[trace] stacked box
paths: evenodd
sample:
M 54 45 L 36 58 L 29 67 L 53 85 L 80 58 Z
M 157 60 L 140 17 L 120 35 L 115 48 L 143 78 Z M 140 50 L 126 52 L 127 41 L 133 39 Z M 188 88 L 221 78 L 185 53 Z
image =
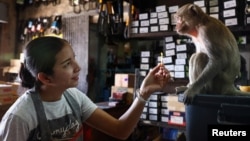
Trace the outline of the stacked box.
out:
M 155 66 L 154 61 L 153 53 L 150 51 L 144 50 L 146 51 L 141 51 L 140 54 L 140 58 L 141 56 L 140 61 L 140 75 L 144 77 L 145 77 L 151 68 Z
M 129 73 L 116 73 L 115 75 L 114 86 L 111 87 L 111 94 L 110 99 L 112 100 L 119 101 L 124 100 L 127 104 L 131 104 L 133 100 L 134 96 L 134 90 L 135 78 L 135 74 Z
M 170 31 L 170 27 L 169 26 L 170 22 L 169 13 L 167 9 L 166 5 L 160 5 L 156 7 L 157 18 L 158 22 L 159 31 Z
M 172 77 L 175 78 L 180 79 L 184 79 L 188 78 L 188 61 L 191 55 L 195 52 L 195 48 L 194 44 L 189 42 L 188 39 L 178 39 L 178 37 L 174 39 L 174 36 L 167 36 L 166 38 L 165 36 L 165 41 L 164 54 L 163 63 L 165 66 L 170 72 Z M 159 58 L 158 59 L 159 61 Z
M 165 48 L 162 50 L 164 50 L 164 54 L 163 63 L 165 66 L 170 72 L 172 77 L 174 77 L 174 68 L 175 64 L 174 61 L 176 58 L 176 42 L 174 41 L 174 37 L 172 36 L 167 36 L 169 37 L 165 37 Z
M 170 124 L 175 125 L 185 126 L 186 123 L 185 118 L 185 104 L 178 101 L 178 96 L 176 95 L 167 94 L 163 92 L 157 92 L 155 93 L 154 93 L 150 96 L 149 101 L 145 106 L 142 113 L 140 118 L 143 120 L 145 120 L 161 122 Z
M 218 0 L 210 0 L 208 3 L 208 14 L 212 17 L 217 18 L 215 19 L 219 19 L 219 4 Z
M 171 31 L 170 24 L 170 19 L 168 9 L 166 6 L 167 5 L 158 5 L 160 6 L 156 6 L 151 12 L 147 13 L 140 13 L 139 16 L 138 20 L 136 20 L 132 21 L 131 28 L 131 32 L 134 33 L 138 34 L 143 33 L 149 33 L 165 31 Z
M 161 103 L 160 98 L 161 100 L 161 95 L 165 95 L 165 93 L 161 92 L 156 92 L 152 94 L 149 99 L 144 108 L 140 118 L 144 120 L 156 121 L 160 121 L 161 115 Z
M 168 9 L 170 16 L 170 21 L 171 21 L 170 25 L 173 31 L 175 31 L 176 22 L 175 15 L 179 8 L 179 6 L 177 5 L 172 6 L 168 7 Z
M 184 103 L 178 101 L 178 95 L 170 94 L 166 95 L 161 97 L 162 107 L 161 112 L 162 110 L 162 116 L 164 112 L 164 114 L 168 114 L 168 124 L 178 125 L 183 126 L 185 126 L 186 123 L 185 118 L 185 107 Z M 160 121 L 163 122 L 165 121 Z
M 128 73 L 116 73 L 115 76 L 115 84 L 113 85 L 120 87 L 126 87 L 131 88 L 131 87 L 133 88 L 134 87 L 135 75 L 136 74 Z
M 245 14 L 244 8 L 241 7 L 244 5 L 242 5 L 244 1 L 234 0 L 221 0 L 220 2 L 219 0 L 220 12 L 220 20 L 227 26 L 231 29 L 237 28 L 244 25 L 244 12 Z
M 10 83 L 1 81 L 0 84 L 0 105 L 11 104 L 15 102 L 18 97 L 18 91 L 17 93 L 19 85 L 14 83 Z

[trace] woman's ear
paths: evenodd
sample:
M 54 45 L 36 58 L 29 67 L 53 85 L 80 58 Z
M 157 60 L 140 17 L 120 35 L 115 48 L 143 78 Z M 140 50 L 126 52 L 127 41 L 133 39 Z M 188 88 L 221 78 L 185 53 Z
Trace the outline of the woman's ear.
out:
M 41 72 L 37 74 L 39 75 L 38 76 L 39 82 L 40 80 L 43 84 L 48 85 L 52 82 L 51 81 L 49 77 L 49 76 L 42 72 Z

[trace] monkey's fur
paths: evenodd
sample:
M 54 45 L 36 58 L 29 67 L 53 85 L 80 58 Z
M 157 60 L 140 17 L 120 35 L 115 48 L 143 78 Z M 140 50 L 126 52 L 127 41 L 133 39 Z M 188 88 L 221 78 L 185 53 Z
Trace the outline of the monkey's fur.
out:
M 176 30 L 178 34 L 187 36 L 191 37 L 196 47 L 196 51 L 191 57 L 189 61 L 189 83 L 187 89 L 184 93 L 184 103 L 188 104 L 192 103 L 193 99 L 196 94 L 209 94 L 232 95 L 250 95 L 250 93 L 244 93 L 240 91 L 235 87 L 234 82 L 236 78 L 240 73 L 240 55 L 236 40 L 234 36 L 228 28 L 220 21 L 210 16 L 203 12 L 201 8 L 194 4 L 186 4 L 180 8 L 176 14 L 176 18 L 177 22 L 176 26 Z

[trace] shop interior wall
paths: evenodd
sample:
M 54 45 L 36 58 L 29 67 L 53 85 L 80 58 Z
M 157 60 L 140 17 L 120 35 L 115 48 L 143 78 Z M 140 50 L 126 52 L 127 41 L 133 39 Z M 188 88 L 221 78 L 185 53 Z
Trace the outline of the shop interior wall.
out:
M 16 19 L 15 0 L 0 0 L 0 2 L 4 3 L 6 4 L 8 9 L 9 9 L 7 13 L 8 15 L 8 23 L 0 23 L 0 28 L 1 32 L 0 37 L 0 67 L 1 69 L 4 65 L 5 66 L 9 65 L 9 61 L 10 59 L 15 57 L 15 44 L 16 36 L 15 32 L 16 28 Z M 0 79 L 2 76 L 3 75 L 0 75 Z

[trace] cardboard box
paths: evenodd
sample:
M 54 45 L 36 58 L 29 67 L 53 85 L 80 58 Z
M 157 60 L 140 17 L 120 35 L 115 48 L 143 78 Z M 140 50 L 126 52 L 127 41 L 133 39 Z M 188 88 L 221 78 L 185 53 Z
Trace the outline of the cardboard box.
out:
M 18 95 L 6 94 L 8 95 L 0 95 L 0 105 L 11 104 L 13 103 L 17 100 L 18 96 Z
M 131 104 L 134 98 L 134 88 L 123 87 L 113 86 L 111 88 L 111 96 L 110 98 L 114 100 L 126 100 L 124 101 L 128 104 Z
M 0 95 L 4 95 L 9 94 L 17 95 L 17 92 L 19 85 L 15 83 L 10 83 L 2 81 L 0 81 Z
M 166 107 L 167 105 L 168 110 L 171 111 L 185 112 L 185 107 L 184 103 L 176 101 L 168 101 Z
M 117 73 L 115 75 L 115 86 L 122 87 L 127 87 L 132 88 L 134 87 L 135 75 L 135 74 L 118 73 Z

